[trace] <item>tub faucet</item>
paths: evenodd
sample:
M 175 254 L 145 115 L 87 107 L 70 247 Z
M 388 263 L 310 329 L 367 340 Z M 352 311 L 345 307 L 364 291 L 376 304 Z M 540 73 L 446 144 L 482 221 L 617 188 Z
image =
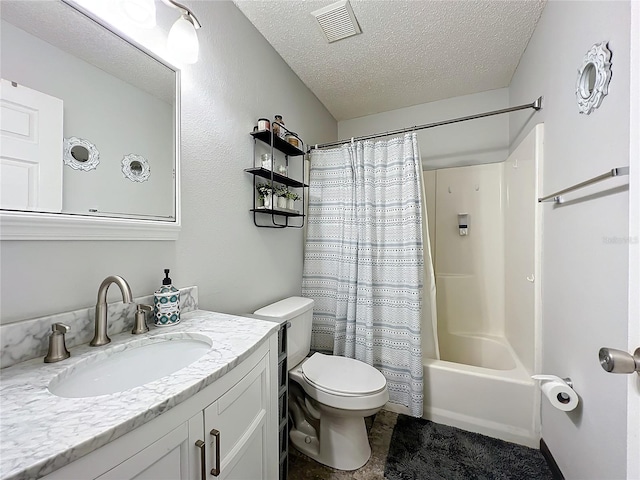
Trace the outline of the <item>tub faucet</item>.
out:
M 100 346 L 108 344 L 111 340 L 107 334 L 107 305 L 106 301 L 107 291 L 110 285 L 114 283 L 120 288 L 123 298 L 123 303 L 132 303 L 133 297 L 130 287 L 124 278 L 116 275 L 114 276 L 109 276 L 103 280 L 98 290 L 98 294 L 97 299 L 95 315 L 95 333 L 94 338 L 90 341 L 90 346 Z

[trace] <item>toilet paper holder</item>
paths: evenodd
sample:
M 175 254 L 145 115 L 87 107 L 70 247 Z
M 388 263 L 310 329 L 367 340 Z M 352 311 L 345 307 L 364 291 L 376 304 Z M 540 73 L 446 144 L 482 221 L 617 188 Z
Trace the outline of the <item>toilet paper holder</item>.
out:
M 553 375 L 534 375 L 530 378 L 540 381 L 540 389 L 554 408 L 567 412 L 574 410 L 578 405 L 579 401 L 579 397 L 574 388 L 571 378 L 567 377 L 563 378 Z
M 575 390 L 573 384 L 573 383 L 570 377 L 561 378 L 553 375 L 535 375 L 531 376 L 531 378 L 536 380 L 545 381 L 550 381 L 557 380 L 559 379 L 563 381 L 571 388 Z

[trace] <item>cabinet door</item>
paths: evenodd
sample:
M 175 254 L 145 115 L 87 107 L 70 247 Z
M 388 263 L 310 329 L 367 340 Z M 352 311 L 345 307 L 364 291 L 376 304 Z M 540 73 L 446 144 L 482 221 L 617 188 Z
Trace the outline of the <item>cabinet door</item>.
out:
M 252 371 L 226 393 L 204 411 L 205 431 L 209 439 L 209 452 L 207 460 L 207 472 L 219 469 L 218 479 L 240 479 L 265 480 L 269 479 L 268 444 L 268 415 L 269 401 L 268 394 L 267 361 L 268 357 L 264 357 Z
M 101 480 L 121 480 L 125 479 L 146 480 L 176 479 L 185 480 L 194 480 L 199 479 L 199 457 L 195 444 L 197 435 L 202 432 L 202 414 L 200 413 L 191 420 L 184 423 L 114 468 L 97 478 Z M 193 429 L 193 424 L 201 426 Z

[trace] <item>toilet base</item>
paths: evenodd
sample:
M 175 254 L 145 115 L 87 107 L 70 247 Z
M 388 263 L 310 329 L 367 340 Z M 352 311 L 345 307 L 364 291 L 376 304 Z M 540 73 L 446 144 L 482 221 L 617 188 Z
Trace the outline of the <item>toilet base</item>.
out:
M 326 411 L 321 406 L 320 431 L 319 437 L 298 430 L 294 427 L 290 433 L 291 443 L 301 452 L 320 463 L 339 470 L 355 470 L 366 464 L 372 454 L 368 439 L 366 427 L 363 416 L 354 416 L 334 415 Z

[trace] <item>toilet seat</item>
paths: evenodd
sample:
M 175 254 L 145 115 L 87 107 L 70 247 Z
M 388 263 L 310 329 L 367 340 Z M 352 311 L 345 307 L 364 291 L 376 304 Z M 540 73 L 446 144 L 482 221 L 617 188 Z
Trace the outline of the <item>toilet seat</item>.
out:
M 377 369 L 363 362 L 354 359 L 338 356 L 325 355 L 320 353 L 316 353 L 301 364 L 302 374 L 306 381 L 319 390 L 331 395 L 350 397 L 359 397 L 378 394 L 386 389 L 386 378 Z

